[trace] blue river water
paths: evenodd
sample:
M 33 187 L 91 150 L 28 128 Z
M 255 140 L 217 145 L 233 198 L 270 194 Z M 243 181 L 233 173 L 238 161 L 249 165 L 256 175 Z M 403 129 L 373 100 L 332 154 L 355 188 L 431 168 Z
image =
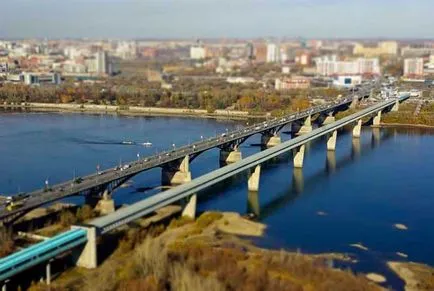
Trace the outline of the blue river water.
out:
M 255 212 L 261 221 L 268 226 L 265 236 L 254 241 L 261 246 L 318 253 L 323 252 L 343 252 L 353 254 L 359 262 L 347 265 L 355 271 L 375 272 L 385 275 L 389 281 L 384 285 L 402 289 L 402 282 L 388 270 L 385 262 L 392 260 L 404 260 L 396 252 L 408 253 L 408 260 L 434 265 L 434 232 L 432 226 L 434 219 L 433 167 L 434 163 L 434 131 L 411 129 L 388 129 L 374 130 L 365 127 L 359 142 L 353 142 L 350 133 L 344 130 L 338 133 L 337 149 L 335 154 L 327 153 L 325 139 L 320 139 L 308 145 L 303 171 L 293 170 L 291 154 L 285 155 L 262 166 L 259 195 L 248 193 L 246 175 L 240 175 L 210 189 L 200 195 L 199 211 L 211 210 L 234 211 L 241 213 Z M 215 135 L 245 125 L 245 121 L 218 120 L 168 117 L 123 117 L 107 115 L 94 115 L 43 113 L 9 113 L 0 113 L 0 193 L 4 194 L 29 191 L 43 187 L 46 179 L 52 184 L 95 172 L 98 164 L 102 169 L 142 157 L 179 145 Z M 155 194 L 157 190 L 143 191 L 148 187 L 152 188 L 160 185 L 160 169 L 154 169 L 134 177 L 130 186 L 118 189 L 114 195 L 117 205 L 130 204 Z M 219 151 L 215 149 L 202 154 L 191 163 L 192 176 L 196 177 L 218 168 Z M 240 147 L 244 157 L 260 151 L 258 135 L 249 139 Z M 366 251 L 349 246 L 355 243 L 360 243 L 370 249 Z M 406 231 L 393 228 L 397 222 L 409 227 Z M 84 198 L 72 198 L 68 200 L 80 203 Z M 142 142 L 152 142 L 152 147 L 141 146 Z M 137 142 L 132 145 L 121 144 L 125 140 Z M 290 135 L 282 134 L 282 140 L 290 139 Z

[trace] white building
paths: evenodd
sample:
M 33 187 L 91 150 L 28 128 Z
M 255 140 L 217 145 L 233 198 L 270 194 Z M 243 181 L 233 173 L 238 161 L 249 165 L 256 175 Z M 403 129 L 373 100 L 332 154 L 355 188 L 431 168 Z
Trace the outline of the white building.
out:
M 195 45 L 197 46 L 191 46 L 190 49 L 190 58 L 194 60 L 201 60 L 205 59 L 206 53 L 206 51 L 204 47 L 200 45 Z
M 52 84 L 57 85 L 61 83 L 61 77 L 59 73 L 34 73 L 24 72 L 26 73 L 22 73 L 23 79 L 25 84 L 28 85 Z
M 255 82 L 255 79 L 251 77 L 228 77 L 226 80 L 226 82 L 233 84 L 244 84 L 251 83 Z
M 122 41 L 124 42 L 119 42 L 115 52 L 115 55 L 123 59 L 135 59 L 137 56 L 137 46 L 136 42 L 132 42 Z
M 410 58 L 404 60 L 404 76 L 411 76 L 415 77 L 419 76 L 423 76 L 424 72 L 424 62 L 423 58 Z
M 267 51 L 266 62 L 270 63 L 274 62 L 278 62 L 280 58 L 279 57 L 279 53 L 280 51 L 277 45 L 273 43 L 268 43 L 267 46 Z
M 379 62 L 378 58 L 373 58 L 369 59 L 365 58 L 359 58 L 354 60 L 348 61 L 338 61 L 336 56 L 324 56 L 326 57 L 316 58 L 316 70 L 317 74 L 323 76 L 346 75 L 361 75 L 365 74 L 380 75 L 380 69 Z

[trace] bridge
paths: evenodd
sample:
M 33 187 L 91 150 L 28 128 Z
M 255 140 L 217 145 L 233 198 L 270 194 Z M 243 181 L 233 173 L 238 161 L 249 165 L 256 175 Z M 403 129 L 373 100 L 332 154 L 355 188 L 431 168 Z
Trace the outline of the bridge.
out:
M 86 225 L 73 226 L 71 230 L 9 256 L 0 260 L 0 282 L 4 282 L 4 287 L 9 278 L 28 268 L 47 261 L 47 283 L 50 282 L 50 273 L 49 260 L 68 250 L 73 250 L 76 254 L 76 261 L 77 265 L 89 268 L 97 268 L 97 237 L 154 212 L 160 208 L 186 199 L 188 202 L 183 211 L 183 215 L 195 216 L 197 196 L 203 190 L 235 175 L 244 172 L 248 172 L 248 186 L 249 192 L 258 192 L 261 169 L 262 163 L 293 150 L 293 162 L 294 170 L 301 171 L 303 164 L 305 147 L 307 143 L 322 136 L 327 136 L 327 151 L 332 152 L 336 150 L 336 143 L 338 130 L 345 126 L 353 126 L 352 134 L 353 140 L 361 137 L 362 118 L 370 117 L 374 125 L 379 125 L 382 113 L 398 109 L 399 103 L 409 98 L 409 95 L 403 95 L 398 98 L 382 102 L 369 107 L 342 119 L 323 126 L 258 153 L 199 177 L 189 182 L 170 189 L 105 216 L 94 219 Z
M 333 122 L 337 113 L 357 104 L 361 100 L 370 96 L 371 88 L 367 87 L 360 90 L 357 95 L 352 95 L 335 102 L 313 107 L 303 111 L 249 126 L 233 131 L 224 133 L 219 136 L 203 140 L 168 151 L 134 161 L 119 167 L 109 169 L 74 180 L 51 186 L 23 195 L 20 205 L 14 209 L 0 208 L 0 222 L 6 225 L 12 223 L 30 211 L 41 206 L 70 196 L 83 195 L 90 201 L 99 201 L 103 215 L 114 211 L 114 203 L 110 196 L 113 191 L 132 177 L 144 171 L 158 167 L 162 167 L 162 185 L 178 185 L 191 181 L 191 176 L 189 165 L 199 154 L 213 148 L 220 148 L 220 160 L 222 164 L 231 163 L 241 160 L 241 153 L 238 149 L 240 144 L 253 135 L 262 134 L 261 144 L 266 147 L 276 146 L 282 142 L 279 133 L 286 125 L 291 125 L 291 130 L 295 133 L 302 134 L 312 131 L 314 122 L 320 125 Z

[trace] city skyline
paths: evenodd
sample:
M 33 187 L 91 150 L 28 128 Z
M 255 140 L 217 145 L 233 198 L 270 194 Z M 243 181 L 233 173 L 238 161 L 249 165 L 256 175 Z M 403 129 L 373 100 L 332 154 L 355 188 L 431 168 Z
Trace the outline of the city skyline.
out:
M 356 0 L 286 0 L 253 1 L 241 0 L 236 1 L 162 0 L 158 1 L 82 0 L 69 0 L 63 1 L 45 0 L 43 3 L 29 0 L 8 1 L 0 0 L 4 12 L 0 22 L 0 38 L 176 38 L 226 38 L 243 37 L 248 38 L 269 37 L 344 38 L 405 38 L 424 39 L 433 37 L 430 27 L 434 26 L 434 20 L 429 15 L 432 8 L 432 2 L 428 0 L 409 1 L 405 0 L 366 1 Z

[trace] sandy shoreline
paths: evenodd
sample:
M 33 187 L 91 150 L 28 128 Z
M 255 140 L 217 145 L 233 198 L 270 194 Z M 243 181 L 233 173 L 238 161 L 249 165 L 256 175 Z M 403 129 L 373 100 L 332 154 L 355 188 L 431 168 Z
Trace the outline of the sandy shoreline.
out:
M 265 118 L 267 114 L 255 115 L 249 114 L 248 112 L 244 111 L 217 110 L 213 113 L 209 113 L 205 110 L 199 109 L 173 108 L 147 107 L 132 106 L 128 108 L 108 105 L 78 104 L 65 104 L 43 103 L 28 103 L 25 105 L 8 105 L 0 104 L 0 108 L 9 109 L 18 109 L 25 110 L 29 112 L 46 112 L 69 113 L 92 114 L 102 114 L 126 116 L 140 117 L 141 116 L 160 116 L 183 117 L 190 117 L 214 119 L 245 120 L 252 118 Z
M 428 125 L 418 124 L 414 124 L 396 123 L 381 123 L 380 127 L 385 127 L 385 128 L 389 127 L 394 128 L 392 127 L 409 128 L 419 128 L 430 129 L 434 129 L 434 126 Z
M 387 264 L 391 270 L 393 270 L 405 283 L 405 291 L 427 291 L 434 290 L 434 270 L 432 267 L 422 264 L 415 263 L 411 262 L 388 262 Z

